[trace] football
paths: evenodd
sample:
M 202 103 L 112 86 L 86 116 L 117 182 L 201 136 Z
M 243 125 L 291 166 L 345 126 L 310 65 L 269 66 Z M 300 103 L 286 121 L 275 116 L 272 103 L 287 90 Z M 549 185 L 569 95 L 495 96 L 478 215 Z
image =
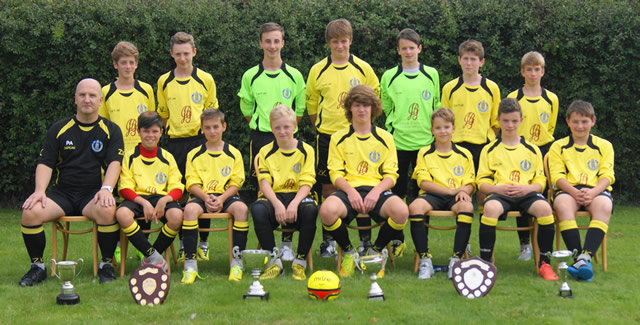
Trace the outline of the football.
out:
M 307 289 L 309 298 L 316 300 L 326 300 L 328 301 L 338 299 L 341 289 L 341 285 L 339 277 L 334 272 L 326 270 L 321 270 L 313 273 L 308 280 L 308 284 Z

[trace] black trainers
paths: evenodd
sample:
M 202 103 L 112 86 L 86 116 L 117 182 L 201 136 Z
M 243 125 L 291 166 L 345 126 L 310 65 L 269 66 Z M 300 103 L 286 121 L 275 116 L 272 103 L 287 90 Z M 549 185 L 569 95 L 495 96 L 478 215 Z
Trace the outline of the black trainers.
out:
M 47 268 L 43 269 L 34 264 L 32 264 L 30 269 L 22 278 L 19 283 L 20 286 L 24 287 L 28 286 L 32 286 L 39 283 L 43 281 L 47 278 L 47 274 L 46 269 Z
M 99 268 L 98 272 L 99 280 L 100 283 L 107 283 L 112 281 L 116 279 L 115 273 L 112 264 L 104 264 L 102 268 Z

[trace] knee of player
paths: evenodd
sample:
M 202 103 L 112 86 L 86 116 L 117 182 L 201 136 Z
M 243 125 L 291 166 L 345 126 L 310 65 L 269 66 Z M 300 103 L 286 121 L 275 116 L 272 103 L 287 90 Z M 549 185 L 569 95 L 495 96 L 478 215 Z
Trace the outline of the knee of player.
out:
M 181 210 L 177 208 L 171 208 L 166 211 L 165 216 L 166 217 L 168 226 L 173 230 L 176 230 L 180 228 L 182 224 L 183 220 L 183 215 L 182 210 Z
M 232 214 L 235 221 L 239 221 L 243 222 L 248 220 L 248 207 L 242 202 L 235 202 L 235 203 L 231 205 L 227 211 L 228 212 Z
M 551 206 L 549 205 L 547 201 L 538 201 L 539 203 L 537 209 L 535 209 L 537 213 L 533 214 L 537 217 L 544 217 L 552 215 L 553 213 Z
M 97 223 L 102 224 L 110 224 L 114 223 L 115 219 L 115 214 L 116 210 L 115 206 L 104 207 L 102 206 L 97 206 L 89 212 L 92 214 L 87 217 L 92 217 Z
M 41 225 L 45 222 L 44 217 L 44 212 L 45 210 L 40 207 L 33 207 L 30 209 L 23 209 L 22 213 L 21 220 L 22 225 L 29 226 Z
M 119 207 L 121 208 L 118 208 L 115 214 L 116 219 L 119 224 L 124 225 L 130 225 L 133 221 L 134 216 L 130 209 L 123 207 Z
M 458 213 L 462 212 L 467 213 L 473 213 L 474 211 L 473 203 L 471 202 L 459 202 L 460 206 L 459 205 Z
M 425 200 L 419 199 L 415 199 L 409 206 L 409 215 L 424 215 L 430 211 L 430 206 Z
M 204 212 L 201 207 L 197 204 L 193 203 L 188 203 L 185 207 L 183 216 L 184 220 L 189 221 L 197 220 L 200 215 Z
M 303 221 L 311 222 L 315 224 L 315 222 L 317 218 L 318 213 L 318 209 L 316 205 L 314 204 L 310 204 L 303 206 L 298 215 L 298 217 L 303 219 Z
M 489 218 L 498 218 L 504 211 L 503 207 L 502 206 L 498 201 L 492 200 L 484 203 L 483 215 Z
M 269 210 L 266 205 L 262 202 L 260 201 L 256 201 L 251 207 L 251 212 L 252 218 L 255 224 L 257 224 L 263 222 L 267 222 L 267 218 L 269 211 Z

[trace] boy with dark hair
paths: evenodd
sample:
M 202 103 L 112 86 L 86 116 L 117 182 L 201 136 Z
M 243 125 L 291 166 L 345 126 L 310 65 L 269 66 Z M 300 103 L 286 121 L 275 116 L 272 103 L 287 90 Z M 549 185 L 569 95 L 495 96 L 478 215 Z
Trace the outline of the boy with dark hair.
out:
M 182 283 L 193 284 L 198 276 L 197 255 L 198 217 L 205 212 L 213 213 L 224 212 L 230 213 L 234 219 L 232 232 L 234 257 L 231 263 L 230 269 L 229 280 L 237 281 L 241 280 L 243 271 L 239 252 L 245 250 L 248 230 L 248 208 L 238 195 L 238 191 L 242 186 L 245 178 L 242 154 L 233 146 L 222 140 L 223 133 L 227 130 L 224 113 L 216 109 L 205 109 L 201 116 L 201 128 L 208 142 L 190 151 L 187 157 L 186 173 L 187 187 L 190 194 L 190 199 L 184 209 L 184 219 L 182 227 L 184 235 L 185 261 Z
M 566 121 L 571 131 L 571 135 L 553 143 L 549 152 L 549 167 L 550 177 L 556 189 L 553 205 L 558 217 L 559 228 L 567 248 L 575 253 L 575 263 L 567 269 L 571 275 L 581 280 L 591 281 L 593 277 L 591 258 L 597 251 L 607 231 L 613 208 L 613 201 L 610 191 L 615 180 L 614 173 L 614 152 L 611 143 L 590 133 L 591 129 L 596 121 L 595 111 L 590 103 L 580 100 L 571 103 L 566 114 Z M 580 237 L 575 219 L 575 213 L 582 209 L 588 210 L 592 217 L 582 248 L 580 241 Z
M 101 283 L 110 282 L 115 279 L 112 261 L 119 235 L 119 228 L 114 217 L 116 202 L 112 193 L 121 168 L 123 145 L 122 135 L 117 125 L 99 116 L 98 110 L 102 100 L 101 93 L 101 86 L 97 80 L 87 78 L 82 80 L 77 84 L 74 96 L 77 109 L 75 116 L 63 119 L 55 123 L 47 132 L 37 164 L 35 176 L 35 191 L 24 201 L 21 219 L 21 231 L 31 262 L 30 269 L 19 282 L 20 286 L 32 286 L 45 280 L 47 276 L 43 257 L 46 241 L 43 224 L 64 216 L 83 215 L 95 221 L 98 226 L 97 240 L 102 254 L 98 272 Z M 57 174 L 53 186 L 47 191 L 55 167 Z M 103 174 L 102 169 L 107 166 Z
M 276 256 L 259 279 L 272 279 L 283 273 L 283 267 L 280 254 L 276 254 L 275 242 L 273 232 L 279 225 L 283 227 L 294 228 L 299 231 L 299 240 L 296 255 L 292 264 L 292 277 L 296 280 L 305 280 L 306 258 L 311 248 L 316 230 L 317 205 L 310 195 L 311 188 L 315 182 L 314 161 L 314 151 L 311 146 L 293 137 L 293 132 L 297 126 L 295 112 L 285 105 L 278 105 L 270 113 L 270 122 L 275 141 L 262 147 L 258 154 L 258 180 L 260 184 L 260 192 L 258 200 L 251 206 L 251 213 L 254 223 L 256 234 L 262 249 L 273 251 Z
M 363 254 L 376 255 L 394 238 L 398 238 L 398 233 L 402 232 L 407 221 L 408 209 L 402 199 L 390 191 L 397 177 L 397 159 L 395 146 L 392 135 L 386 131 L 371 124 L 374 118 L 382 113 L 381 103 L 373 89 L 367 85 L 357 85 L 348 92 L 344 102 L 345 114 L 351 125 L 335 133 L 331 138 L 328 163 L 331 180 L 338 190 L 327 198 L 319 210 L 323 226 L 333 236 L 344 252 L 344 259 L 339 272 L 342 277 L 353 275 L 357 253 L 351 244 L 346 226 L 350 222 L 359 214 L 367 214 L 377 222 L 384 222 L 380 229 L 376 243 Z
M 259 44 L 263 51 L 263 59 L 261 63 L 246 71 L 242 78 L 241 90 L 237 93 L 240 98 L 240 108 L 247 121 L 251 130 L 250 158 L 252 162 L 259 151 L 263 146 L 275 140 L 270 127 L 269 113 L 277 105 L 282 104 L 295 110 L 297 122 L 303 117 L 305 106 L 305 84 L 302 74 L 296 69 L 286 64 L 281 57 L 281 51 L 285 44 L 284 38 L 285 34 L 283 27 L 276 23 L 268 22 L 260 26 L 259 33 Z M 292 261 L 294 256 L 291 246 L 292 233 L 283 233 L 283 240 L 281 244 L 282 259 L 286 261 Z M 255 181 L 256 174 L 252 163 L 250 163 L 251 180 Z
M 316 146 L 317 159 L 316 166 L 317 179 L 322 186 L 322 197 L 325 198 L 336 190 L 330 180 L 327 165 L 329 142 L 333 133 L 348 126 L 350 122 L 345 119 L 341 100 L 352 87 L 362 84 L 369 85 L 378 95 L 380 86 L 378 79 L 370 65 L 350 53 L 349 49 L 353 39 L 353 31 L 350 23 L 345 19 L 337 19 L 329 22 L 325 30 L 325 39 L 331 50 L 331 54 L 311 67 L 307 81 L 306 94 L 306 107 L 311 121 L 317 131 Z M 320 248 L 323 258 L 335 255 L 335 243 L 323 229 L 323 241 Z M 360 231 L 361 243 L 361 248 L 365 249 L 370 246 L 371 231 Z M 363 222 L 370 222 L 366 219 L 358 219 L 359 224 Z
M 520 72 L 524 79 L 525 83 L 521 88 L 510 93 L 507 97 L 517 99 L 522 108 L 523 114 L 523 121 L 520 127 L 519 134 L 527 140 L 538 146 L 543 157 L 548 151 L 554 139 L 553 134 L 556 126 L 559 104 L 557 96 L 553 93 L 541 86 L 541 79 L 544 75 L 545 71 L 545 61 L 543 56 L 538 52 L 532 51 L 525 54 L 521 60 L 521 67 Z M 529 239 L 529 231 L 526 230 L 517 232 L 520 240 L 520 253 L 519 260 L 530 260 L 532 249 Z M 525 216 L 517 218 L 517 223 L 518 227 L 529 227 L 529 218 Z
M 540 193 L 544 188 L 546 181 L 544 173 L 542 157 L 537 147 L 518 135 L 518 130 L 522 120 L 522 114 L 521 107 L 514 98 L 505 98 L 499 103 L 498 120 L 501 130 L 501 135 L 483 148 L 480 158 L 480 164 L 476 180 L 478 190 L 485 194 L 484 213 L 481 217 L 479 234 L 480 248 L 480 257 L 486 261 L 492 262 L 493 250 L 496 238 L 496 226 L 499 219 L 504 220 L 509 211 L 515 210 L 534 216 L 537 220 L 539 227 L 537 239 L 540 250 L 540 265 L 537 266 L 539 275 L 546 280 L 557 280 L 558 278 L 549 264 L 549 254 L 552 250 L 554 235 L 554 219 L 551 208 L 544 196 Z
M 382 107 L 386 117 L 386 129 L 393 135 L 398 155 L 398 179 L 392 191 L 399 196 L 406 199 L 410 168 L 415 168 L 418 150 L 432 143 L 434 138 L 431 132 L 431 113 L 440 106 L 440 86 L 439 75 L 436 69 L 419 63 L 419 55 L 422 50 L 421 40 L 419 34 L 411 28 L 405 28 L 396 36 L 397 51 L 401 58 L 401 63 L 383 74 L 381 81 L 381 93 Z M 404 233 L 400 238 L 393 240 L 392 253 L 396 256 L 401 256 L 406 248 L 404 241 Z M 410 196 L 415 198 L 417 191 L 412 190 Z
M 176 68 L 159 77 L 157 85 L 158 112 L 162 118 L 167 128 L 166 133 L 168 137 L 167 149 L 175 158 L 181 175 L 185 175 L 186 158 L 189 151 L 207 142 L 200 129 L 200 116 L 203 110 L 209 108 L 218 109 L 218 101 L 216 97 L 216 85 L 212 76 L 208 73 L 198 68 L 193 66 L 193 59 L 197 52 L 193 36 L 184 32 L 178 32 L 171 37 L 170 44 L 170 52 L 176 64 Z M 200 236 L 200 241 L 198 249 L 198 259 L 203 260 L 209 260 L 208 239 L 209 232 L 202 232 Z M 210 225 L 210 219 L 203 219 L 199 221 L 200 227 L 207 229 Z M 179 255 L 179 259 L 184 259 L 184 247 L 181 239 Z M 183 185 L 186 179 L 182 179 Z
M 172 155 L 167 151 L 157 146 L 163 131 L 163 122 L 158 113 L 152 111 L 142 112 L 138 118 L 138 131 L 141 142 L 137 147 L 125 153 L 124 161 L 119 182 L 119 191 L 124 200 L 116 212 L 116 217 L 124 233 L 138 250 L 144 254 L 142 264 L 153 264 L 166 271 L 168 266 L 161 254 L 171 245 L 182 223 L 183 215 L 181 208 L 177 201 L 182 197 L 183 187 L 180 181 L 182 176 Z M 144 217 L 145 222 L 161 220 L 164 224 L 153 246 L 148 242 L 135 218 Z
M 455 130 L 455 116 L 449 108 L 440 108 L 431 114 L 431 131 L 435 136 L 435 141 L 430 145 L 420 149 L 412 178 L 416 180 L 420 188 L 420 195 L 409 205 L 409 219 L 411 223 L 411 232 L 416 249 L 420 259 L 418 279 L 429 279 L 434 273 L 431 257 L 428 245 L 428 229 L 424 224 L 425 220 L 429 220 L 426 214 L 432 210 L 451 210 L 457 215 L 456 230 L 454 241 L 453 255 L 450 259 L 448 277 L 451 278 L 452 265 L 462 257 L 469 240 L 474 211 L 471 196 L 475 188 L 475 170 L 473 164 L 473 160 L 469 151 L 451 142 L 451 138 Z

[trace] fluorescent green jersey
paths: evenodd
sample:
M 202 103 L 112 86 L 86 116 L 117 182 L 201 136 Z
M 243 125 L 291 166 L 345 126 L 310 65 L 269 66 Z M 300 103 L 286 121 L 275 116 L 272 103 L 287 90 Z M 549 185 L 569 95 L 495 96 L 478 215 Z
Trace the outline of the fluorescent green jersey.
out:
M 383 75 L 381 81 L 381 94 L 383 110 L 387 117 L 385 125 L 388 131 L 392 133 L 397 149 L 405 151 L 414 151 L 432 143 L 434 138 L 431 132 L 431 115 L 434 110 L 440 107 L 440 88 L 438 72 L 433 68 L 421 64 L 417 72 L 409 73 L 403 70 L 401 64 L 396 67 L 388 70 Z
M 295 110 L 297 117 L 303 116 L 305 107 L 305 84 L 301 73 L 296 69 L 284 63 L 278 71 L 266 71 L 261 62 L 260 64 L 246 71 L 242 77 L 241 90 L 237 93 L 240 98 L 240 106 L 242 113 L 245 117 L 252 117 L 249 125 L 252 130 L 257 130 L 263 132 L 271 132 L 269 116 L 272 109 L 279 104 L 283 104 Z
M 593 187 L 603 178 L 609 178 L 610 184 L 613 184 L 615 180 L 614 173 L 614 151 L 610 142 L 594 135 L 590 135 L 586 145 L 576 145 L 573 140 L 572 136 L 565 137 L 554 142 L 549 151 L 549 174 L 553 184 L 556 184 L 559 179 L 564 178 L 573 186 L 580 185 L 585 185 Z M 611 191 L 613 187 L 609 186 L 606 190 Z
M 514 91 L 507 96 L 509 98 L 515 98 L 519 103 L 522 109 L 523 120 L 519 128 L 519 134 L 529 141 L 539 146 L 547 144 L 554 140 L 553 134 L 556 126 L 559 106 L 558 97 L 553 93 L 543 88 L 541 96 L 535 97 L 531 97 L 525 96 L 521 88 Z
M 133 89 L 125 91 L 120 90 L 115 86 L 115 81 L 103 87 L 102 92 L 103 101 L 99 109 L 100 116 L 110 120 L 118 125 L 122 131 L 124 143 L 125 152 L 134 148 L 140 141 L 137 130 L 137 121 L 139 114 L 145 111 L 156 111 L 154 92 L 150 84 L 135 80 Z

